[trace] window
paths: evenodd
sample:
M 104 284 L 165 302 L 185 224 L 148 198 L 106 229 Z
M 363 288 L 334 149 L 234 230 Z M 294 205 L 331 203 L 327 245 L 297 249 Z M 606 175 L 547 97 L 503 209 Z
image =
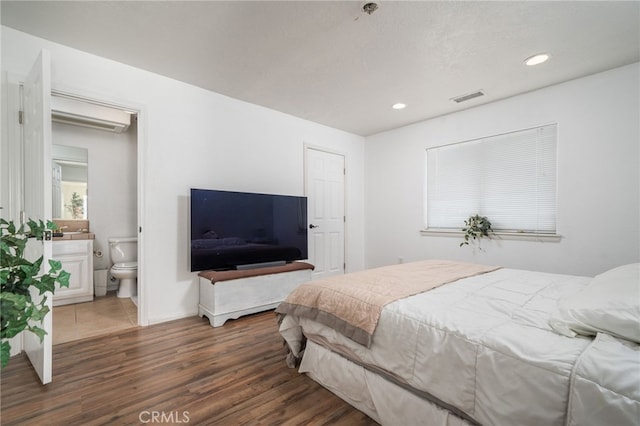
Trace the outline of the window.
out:
M 462 229 L 465 219 L 474 214 L 485 216 L 492 222 L 493 229 L 498 231 L 555 234 L 556 226 L 556 164 L 557 124 L 544 126 L 428 149 L 426 153 L 426 191 L 425 222 L 428 229 Z

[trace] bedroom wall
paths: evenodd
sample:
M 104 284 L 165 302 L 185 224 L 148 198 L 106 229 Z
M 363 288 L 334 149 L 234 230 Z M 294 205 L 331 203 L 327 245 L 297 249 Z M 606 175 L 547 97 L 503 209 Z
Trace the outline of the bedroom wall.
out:
M 364 138 L 272 110 L 240 101 L 171 79 L 44 40 L 3 26 L 2 31 L 2 69 L 11 74 L 25 75 L 42 47 L 51 51 L 53 89 L 82 93 L 86 96 L 141 108 L 140 125 L 145 141 L 138 140 L 141 150 L 138 154 L 144 156 L 144 170 L 139 170 L 146 189 L 141 196 L 143 211 L 140 223 L 143 229 L 144 276 L 147 293 L 147 316 L 150 324 L 197 314 L 198 299 L 197 275 L 189 271 L 188 258 L 189 188 L 196 187 L 302 195 L 304 191 L 304 143 L 343 153 L 346 158 L 348 174 L 346 191 L 349 198 L 347 205 L 346 259 L 349 270 L 358 270 L 364 267 L 363 229 L 363 148 Z
M 445 258 L 511 267 L 591 276 L 615 266 L 640 260 L 640 132 L 639 85 L 640 67 L 638 63 L 415 124 L 366 138 L 365 167 L 365 200 L 366 222 L 365 227 L 366 267 L 397 263 L 400 256 L 406 261 L 430 258 Z M 470 246 L 458 247 L 462 237 L 422 236 L 419 232 L 423 226 L 424 156 L 425 148 L 551 123 L 559 124 L 557 210 L 557 231 L 562 237 L 560 242 L 510 241 L 482 241 L 484 251 L 474 250 Z

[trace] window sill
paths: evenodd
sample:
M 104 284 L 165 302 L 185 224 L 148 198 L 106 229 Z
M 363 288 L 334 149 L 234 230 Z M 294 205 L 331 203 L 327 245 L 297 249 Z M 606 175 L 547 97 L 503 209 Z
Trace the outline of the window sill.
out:
M 562 238 L 562 236 L 558 234 L 542 234 L 536 233 L 518 232 L 496 231 L 491 239 L 509 240 L 534 241 L 549 242 L 559 242 Z M 463 238 L 464 232 L 454 229 L 422 229 L 419 233 L 423 236 L 452 237 Z

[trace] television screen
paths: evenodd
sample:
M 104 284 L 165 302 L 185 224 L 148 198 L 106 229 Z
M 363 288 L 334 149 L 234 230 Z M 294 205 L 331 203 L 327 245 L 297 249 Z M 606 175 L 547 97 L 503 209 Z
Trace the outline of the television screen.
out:
M 276 262 L 289 262 L 308 258 L 307 237 L 307 198 L 302 196 L 292 196 L 200 189 L 191 189 L 191 271 L 234 269 L 249 265 L 272 264 Z

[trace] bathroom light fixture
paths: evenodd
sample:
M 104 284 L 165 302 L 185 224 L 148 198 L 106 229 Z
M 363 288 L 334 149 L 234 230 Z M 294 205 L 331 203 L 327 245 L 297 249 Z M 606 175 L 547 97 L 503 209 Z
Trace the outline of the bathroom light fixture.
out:
M 397 103 L 393 105 L 392 104 L 392 108 L 398 110 L 404 109 L 406 106 L 406 104 L 402 103 Z
M 541 53 L 532 56 L 526 59 L 525 58 L 524 64 L 527 66 L 533 66 L 541 64 L 547 61 L 550 57 L 550 55 L 545 53 Z

